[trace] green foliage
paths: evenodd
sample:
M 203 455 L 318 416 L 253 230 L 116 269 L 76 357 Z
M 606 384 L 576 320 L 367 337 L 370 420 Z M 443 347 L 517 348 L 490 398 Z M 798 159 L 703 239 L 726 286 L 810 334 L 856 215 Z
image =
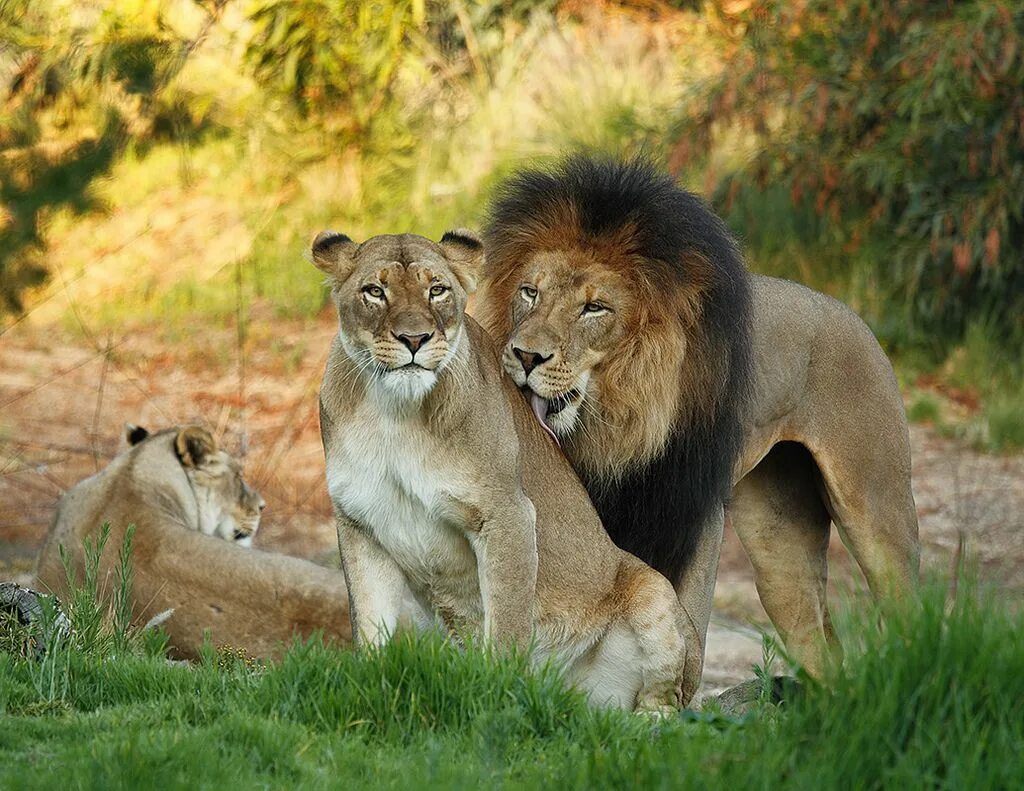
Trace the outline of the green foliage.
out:
M 941 419 L 940 403 L 935 396 L 929 393 L 918 393 L 907 408 L 907 417 L 909 421 L 919 423 L 930 423 L 934 425 L 938 425 Z
M 259 82 L 284 94 L 302 114 L 335 121 L 331 131 L 353 140 L 367 135 L 376 117 L 390 101 L 401 63 L 410 52 L 410 35 L 424 25 L 424 0 L 399 0 L 393 3 L 374 0 L 298 0 L 258 0 L 249 11 L 252 30 L 247 46 L 246 55 Z
M 778 237 L 790 232 L 801 245 L 832 251 L 837 266 L 861 266 L 883 291 L 887 309 L 898 310 L 904 338 L 933 343 L 961 338 L 969 322 L 985 315 L 1022 350 L 1018 320 L 1024 307 L 1024 201 L 1024 132 L 1020 85 L 1024 83 L 1024 2 L 917 3 L 912 0 L 785 3 L 756 3 L 740 15 L 742 37 L 728 51 L 720 77 L 687 108 L 681 156 L 707 149 L 692 145 L 695 138 L 708 145 L 720 130 L 742 128 L 752 135 L 753 156 L 719 180 L 719 198 L 727 208 L 745 193 L 769 190 L 785 196 L 798 223 L 782 230 L 747 211 L 739 222 L 742 231 Z
M 101 586 L 100 568 L 111 530 L 109 523 L 104 523 L 96 537 L 86 537 L 83 541 L 83 578 L 80 580 L 69 556 L 61 545 L 60 552 L 69 594 L 61 604 L 69 622 L 70 629 L 65 647 L 95 657 L 109 653 L 121 654 L 138 648 L 139 631 L 131 627 L 133 571 L 131 557 L 135 525 L 129 525 L 124 533 L 112 579 L 113 587 L 109 591 Z M 50 628 L 44 623 L 42 628 Z

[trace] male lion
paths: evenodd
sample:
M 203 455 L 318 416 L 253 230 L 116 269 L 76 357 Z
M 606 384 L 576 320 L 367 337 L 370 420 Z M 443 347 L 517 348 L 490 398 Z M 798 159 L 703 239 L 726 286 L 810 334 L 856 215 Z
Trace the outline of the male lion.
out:
M 375 237 L 358 245 L 342 234 L 322 232 L 313 243 L 312 261 L 330 276 L 339 325 L 321 388 L 320 407 L 328 486 L 335 512 L 355 634 L 360 643 L 384 642 L 396 627 L 408 594 L 452 630 L 470 629 L 496 641 L 532 647 L 537 657 L 556 656 L 566 667 L 568 677 L 588 693 L 594 703 L 665 714 L 679 707 L 684 656 L 681 609 L 669 581 L 609 540 L 586 493 L 554 442 L 545 435 L 502 370 L 493 342 L 463 310 L 482 258 L 482 243 L 464 232 L 448 232 L 438 244 L 411 234 Z
M 99 570 L 103 596 L 112 595 L 118 552 L 129 524 L 136 525 L 131 556 L 133 575 L 132 602 L 134 623 L 144 623 L 155 615 L 171 611 L 164 624 L 177 655 L 195 658 L 208 630 L 214 645 L 238 647 L 255 657 L 275 657 L 295 634 L 307 636 L 318 628 L 334 639 L 350 640 L 344 581 L 341 575 L 303 560 L 236 546 L 256 533 L 264 500 L 242 479 L 238 462 L 218 447 L 206 429 L 193 426 L 169 429 L 152 434 L 130 425 L 127 434 L 130 447 L 97 474 L 77 484 L 61 498 L 51 529 L 38 561 L 36 586 L 60 595 L 67 594 L 67 580 L 59 549 L 62 545 L 80 585 L 85 571 L 83 539 L 96 537 L 105 522 L 112 528 Z
M 834 520 L 876 595 L 906 591 L 917 577 L 919 553 L 916 512 L 911 492 L 908 433 L 899 390 L 886 357 L 863 322 L 842 304 L 793 283 L 746 273 L 738 248 L 722 222 L 697 198 L 641 160 L 624 163 L 575 156 L 551 171 L 528 170 L 513 176 L 497 190 L 485 236 L 487 260 L 476 316 L 503 348 L 503 366 L 529 398 L 538 417 L 559 437 L 614 541 L 672 579 L 688 615 L 686 690 L 698 684 L 723 527 L 722 505 L 735 485 L 729 514 L 752 562 L 762 603 L 795 658 L 813 675 L 822 673 L 833 638 L 825 596 L 829 526 Z

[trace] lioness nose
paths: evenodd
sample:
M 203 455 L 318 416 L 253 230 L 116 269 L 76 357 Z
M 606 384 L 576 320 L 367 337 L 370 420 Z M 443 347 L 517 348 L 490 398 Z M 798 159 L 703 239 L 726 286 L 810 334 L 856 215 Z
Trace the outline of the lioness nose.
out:
M 433 333 L 425 333 L 423 334 L 402 334 L 396 335 L 397 339 L 410 350 L 413 355 L 428 341 L 433 337 Z
M 545 356 L 536 352 L 527 351 L 513 346 L 513 352 L 520 361 L 527 377 L 534 368 L 551 359 L 553 355 L 549 355 Z

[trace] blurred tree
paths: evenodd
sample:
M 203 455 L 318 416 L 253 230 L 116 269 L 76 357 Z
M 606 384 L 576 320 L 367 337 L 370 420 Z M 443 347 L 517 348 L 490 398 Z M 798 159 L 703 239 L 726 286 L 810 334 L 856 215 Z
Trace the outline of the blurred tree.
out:
M 108 172 L 129 143 L 141 144 L 150 138 L 170 106 L 162 103 L 163 92 L 224 6 L 227 0 L 196 0 L 206 17 L 195 36 L 183 36 L 165 22 L 162 4 L 148 0 L 128 0 L 118 3 L 40 3 L 29 0 L 2 0 L 0 18 L 0 314 L 20 311 L 23 291 L 46 280 L 46 268 L 42 261 L 44 222 L 55 210 L 66 208 L 81 213 L 97 207 L 89 188 L 96 178 Z
M 284 96 L 303 118 L 312 119 L 342 142 L 367 142 L 389 109 L 404 66 L 408 66 L 424 78 L 437 71 L 457 71 L 461 60 L 486 77 L 488 58 L 504 45 L 506 25 L 522 24 L 532 13 L 554 9 L 557 0 L 298 0 L 255 0 L 247 14 L 252 24 L 245 55 L 259 84 Z
M 247 46 L 246 55 L 260 84 L 283 93 L 304 116 L 330 117 L 339 123 L 332 131 L 351 137 L 366 136 L 376 116 L 389 100 L 398 72 L 398 68 L 409 49 L 408 34 L 425 24 L 425 2 L 419 0 L 256 0 L 249 12 L 252 30 Z
M 718 194 L 727 206 L 753 190 L 784 192 L 796 211 L 812 211 L 818 220 L 802 226 L 812 242 L 830 242 L 850 253 L 875 256 L 873 274 L 907 310 L 906 322 L 920 334 L 958 339 L 970 322 L 983 319 L 1019 339 L 1024 298 L 1024 10 L 1021 0 L 922 3 L 915 0 L 803 0 L 717 3 L 731 29 L 733 44 L 719 77 L 685 112 L 675 158 L 678 165 L 707 150 L 717 131 L 738 126 L 751 132 L 757 143 L 753 159 L 719 181 Z

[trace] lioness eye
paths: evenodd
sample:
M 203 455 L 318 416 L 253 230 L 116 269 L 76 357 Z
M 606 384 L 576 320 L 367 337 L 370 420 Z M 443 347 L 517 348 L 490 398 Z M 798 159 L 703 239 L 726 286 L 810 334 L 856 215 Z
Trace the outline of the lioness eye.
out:
M 383 299 L 385 295 L 384 291 L 381 287 L 374 285 L 368 285 L 363 288 L 363 293 L 375 299 Z
M 521 295 L 528 301 L 532 301 L 536 298 L 538 293 L 537 289 L 531 286 L 522 286 L 520 290 Z
M 583 310 L 583 314 L 590 314 L 603 312 L 609 309 L 599 303 L 589 302 L 584 305 Z
M 431 297 L 439 297 L 443 295 L 449 291 L 448 287 L 440 284 L 436 284 L 430 288 L 429 293 Z

